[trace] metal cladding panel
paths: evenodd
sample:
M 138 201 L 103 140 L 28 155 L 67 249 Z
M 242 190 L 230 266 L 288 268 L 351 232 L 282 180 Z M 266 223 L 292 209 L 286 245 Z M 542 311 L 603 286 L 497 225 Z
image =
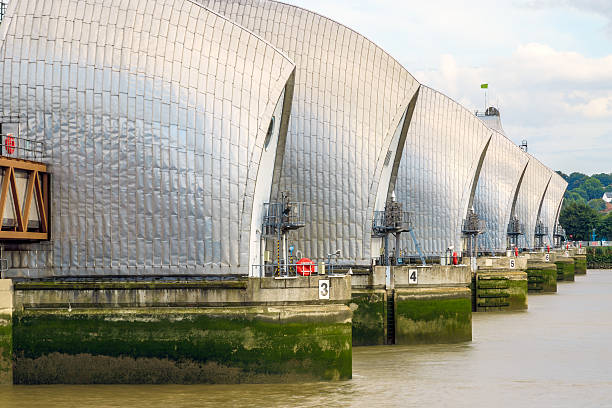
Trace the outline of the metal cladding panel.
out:
M 548 233 L 547 237 L 549 245 L 553 246 L 554 242 L 554 228 L 558 220 L 560 207 L 568 184 L 560 175 L 553 171 L 552 177 L 543 202 L 540 218 L 546 227 L 548 227 Z
M 12 256 L 12 273 L 24 276 L 154 275 L 248 273 L 250 215 L 264 141 L 273 112 L 294 70 L 294 63 L 270 44 L 227 19 L 188 0 L 125 1 L 87 0 L 12 0 L 0 28 L 0 110 L 6 114 L 18 114 L 25 122 L 28 136 L 44 142 L 53 178 L 50 242 L 21 248 L 28 251 Z
M 499 132 L 495 131 L 487 150 L 478 182 L 474 199 L 474 209 L 481 219 L 485 220 L 485 232 L 479 236 L 479 248 L 491 251 L 504 251 L 507 247 L 507 232 L 512 210 L 512 205 L 517 187 L 522 173 L 528 160 L 527 156 L 521 149 Z
M 491 137 L 492 132 L 470 112 L 459 104 L 435 90 L 422 86 L 419 95 L 408 133 L 398 173 L 395 190 L 397 201 L 402 202 L 407 210 L 414 213 L 414 232 L 426 256 L 440 256 L 450 245 L 459 250 L 462 246 L 462 221 L 466 216 L 479 163 L 484 149 Z M 416 249 L 407 234 L 402 234 L 401 250 L 407 255 L 416 255 Z
M 506 136 L 506 134 L 502 126 L 500 116 L 496 115 L 478 115 L 477 117 L 488 127 L 495 130 L 505 136 Z
M 529 156 L 529 160 L 517 198 L 515 209 L 515 213 L 519 220 L 524 226 L 524 235 L 519 237 L 519 244 L 527 248 L 534 248 L 535 244 L 535 237 L 534 237 L 538 214 L 542 200 L 552 173 L 547 167 L 531 156 Z
M 372 42 L 341 24 L 309 11 L 293 6 L 271 1 L 243 0 L 198 0 L 203 4 L 257 33 L 288 54 L 296 62 L 295 88 L 281 181 L 277 191 L 288 191 L 295 200 L 307 202 L 306 226 L 289 238 L 297 237 L 295 246 L 307 257 L 322 259 L 339 248 L 344 262 L 369 263 L 371 255 L 371 225 L 378 186 L 387 153 L 396 130 L 419 84 L 399 63 Z

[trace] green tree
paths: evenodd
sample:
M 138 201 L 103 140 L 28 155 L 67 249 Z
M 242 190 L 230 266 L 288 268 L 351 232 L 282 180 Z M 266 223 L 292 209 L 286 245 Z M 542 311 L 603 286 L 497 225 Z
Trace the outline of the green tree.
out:
M 587 192 L 582 188 L 577 188 L 571 191 L 579 196 L 580 196 L 585 203 L 589 200 Z
M 600 174 L 595 174 L 590 177 L 595 178 L 599 180 L 604 187 L 609 186 L 612 184 L 612 173 L 608 174 L 604 173 L 598 173 Z
M 564 202 L 564 206 L 566 203 L 568 204 L 573 201 L 579 202 L 586 203 L 586 200 L 581 195 L 574 191 L 570 191 L 566 193 L 566 199 Z
M 571 234 L 574 240 L 590 240 L 592 229 L 599 226 L 599 213 L 584 203 L 572 202 L 563 208 L 561 212 L 559 221 L 566 231 L 568 238 Z
M 605 217 L 601 217 L 601 220 L 598 227 L 598 232 L 599 236 L 606 239 L 607 240 L 612 240 L 612 213 L 608 213 Z
M 584 174 L 576 172 L 572 173 L 571 173 L 566 181 L 568 182 L 568 190 L 573 190 L 582 184 L 585 179 L 589 177 L 588 176 Z
M 606 209 L 606 205 L 604 201 L 600 198 L 595 198 L 597 199 L 592 199 L 587 202 L 587 205 L 593 209 L 599 212 L 600 212 Z
M 590 200 L 602 197 L 605 191 L 600 181 L 596 178 L 590 177 L 583 182 L 580 187 L 582 189 L 586 192 L 587 196 L 587 200 Z

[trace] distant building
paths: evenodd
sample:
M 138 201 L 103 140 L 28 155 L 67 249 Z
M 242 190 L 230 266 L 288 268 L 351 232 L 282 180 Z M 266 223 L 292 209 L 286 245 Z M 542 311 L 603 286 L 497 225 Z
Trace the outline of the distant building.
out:
M 612 203 L 612 192 L 605 192 L 602 198 L 606 203 Z

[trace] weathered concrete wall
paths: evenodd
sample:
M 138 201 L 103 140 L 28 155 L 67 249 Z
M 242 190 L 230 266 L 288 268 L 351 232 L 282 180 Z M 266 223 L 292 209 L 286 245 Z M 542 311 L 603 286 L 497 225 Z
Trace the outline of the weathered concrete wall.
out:
M 527 271 L 528 277 L 528 293 L 532 294 L 543 293 L 557 293 L 557 265 L 553 262 L 545 262 L 534 259 L 529 259 Z
M 577 274 L 586 274 L 587 272 L 587 259 L 586 255 L 579 255 L 577 254 L 573 256 L 574 262 L 574 273 Z
M 352 326 L 352 346 L 382 345 L 386 343 L 387 333 L 387 329 L 386 325 L 387 319 L 387 291 L 384 289 L 354 289 L 349 307 L 353 311 Z
M 386 344 L 390 330 L 392 343 L 399 344 L 457 342 L 471 339 L 471 306 L 469 286 L 471 279 L 471 271 L 468 265 L 450 266 L 435 265 L 427 266 L 389 266 L 390 279 L 386 278 L 387 266 L 376 266 L 370 274 L 359 273 L 352 276 L 353 297 L 349 305 L 353 311 L 353 346 Z M 410 278 L 415 270 L 416 280 Z M 389 303 L 390 298 L 394 303 Z
M 529 259 L 523 256 L 516 257 L 512 256 L 513 257 L 481 257 L 477 258 L 478 269 L 497 270 L 513 269 L 520 270 L 525 270 L 527 267 L 527 260 Z
M 293 279 L 257 278 L 236 281 L 196 282 L 109 282 L 67 283 L 38 282 L 18 283 L 15 287 L 12 339 L 15 384 L 68 383 L 197 383 L 284 382 L 346 379 L 351 377 L 352 358 L 351 311 L 347 304 L 351 295 L 351 277 L 312 276 Z M 321 279 L 327 280 L 330 299 L 319 299 L 319 283 Z
M 556 256 L 555 263 L 557 267 L 557 281 L 575 281 L 574 272 L 574 261 L 572 257 Z
M 13 380 L 12 367 L 12 323 L 13 301 L 13 288 L 12 281 L 8 279 L 0 279 L 0 385 L 12 384 Z
M 526 310 L 528 307 L 527 295 L 528 287 L 528 277 L 526 272 L 522 271 L 508 269 L 490 270 L 480 268 L 476 274 L 475 284 L 476 294 L 476 311 L 482 312 L 487 311 L 507 311 Z
M 396 317 L 395 344 L 442 343 L 452 343 L 472 340 L 471 301 L 471 290 L 466 287 L 451 288 L 447 287 L 439 287 L 417 288 L 403 288 L 395 290 L 395 313 Z
M 203 383 L 284 382 L 326 379 L 334 380 L 351 378 L 352 362 L 351 339 L 351 311 L 344 305 L 305 305 L 301 306 L 202 308 L 73 309 L 28 309 L 15 312 L 13 329 L 15 358 L 14 379 L 16 384 L 49 384 L 56 383 L 75 384 L 108 383 Z

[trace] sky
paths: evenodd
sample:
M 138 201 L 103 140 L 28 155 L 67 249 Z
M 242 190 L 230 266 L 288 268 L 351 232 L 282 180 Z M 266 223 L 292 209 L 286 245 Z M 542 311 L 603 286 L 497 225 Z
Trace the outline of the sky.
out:
M 529 152 L 549 167 L 569 173 L 576 171 L 588 174 L 612 171 L 612 0 L 508 0 L 504 1 L 408 0 L 284 0 L 338 21 L 370 39 L 399 61 L 420 82 L 444 93 L 473 111 L 485 109 L 485 95 L 479 84 L 488 83 L 488 105 L 499 106 L 503 126 L 508 136 L 518 144 L 527 139 Z

